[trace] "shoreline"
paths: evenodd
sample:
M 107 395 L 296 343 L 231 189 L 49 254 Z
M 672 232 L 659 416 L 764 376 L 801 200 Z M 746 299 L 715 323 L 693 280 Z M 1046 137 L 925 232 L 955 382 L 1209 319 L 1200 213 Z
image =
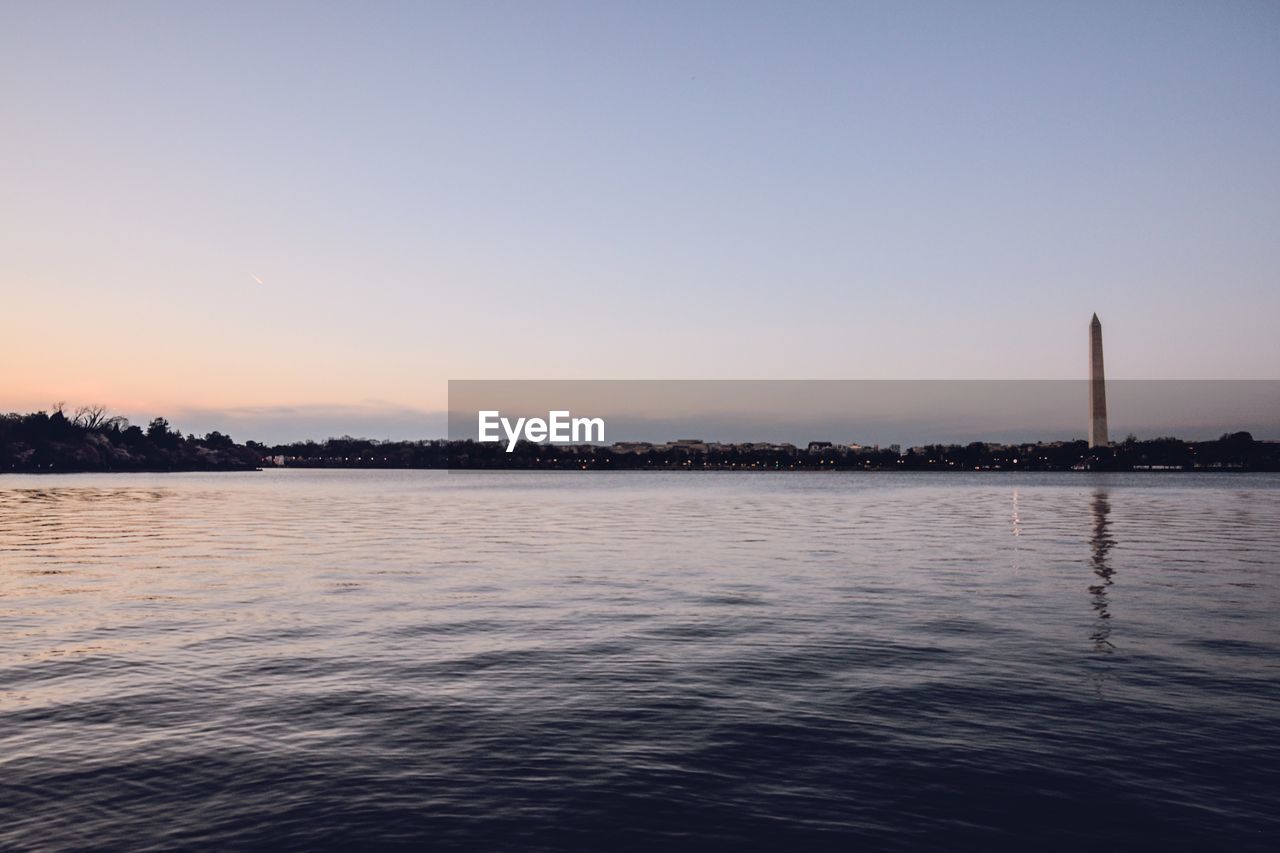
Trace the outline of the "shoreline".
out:
M 272 466 L 250 469 L 91 470 L 87 469 L 59 470 L 20 470 L 0 472 L 0 477 L 10 476 L 157 475 L 210 474 L 251 474 L 282 471 L 362 471 L 367 472 L 412 471 L 427 471 L 451 473 L 612 474 L 736 474 L 749 475 L 772 474 L 840 474 L 861 475 L 884 474 L 904 475 L 953 474 L 1049 474 L 1072 475 L 1127 474 L 1162 476 L 1221 474 L 1230 476 L 1280 473 L 1280 468 L 1195 468 L 1173 469 L 1102 468 L 1080 469 L 1026 468 L 865 468 L 807 467 L 783 468 L 658 467 L 580 468 L 562 466 L 554 467 L 419 467 L 298 465 L 294 466 Z

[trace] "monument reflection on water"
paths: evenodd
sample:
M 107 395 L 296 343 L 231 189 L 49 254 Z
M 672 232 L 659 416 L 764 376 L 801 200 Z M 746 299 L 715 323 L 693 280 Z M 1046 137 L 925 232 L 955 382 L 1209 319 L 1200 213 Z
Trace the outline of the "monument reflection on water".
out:
M 1114 569 L 1111 563 L 1110 552 L 1116 542 L 1110 531 L 1111 523 L 1109 518 L 1111 510 L 1109 494 L 1104 490 L 1098 490 L 1093 494 L 1091 506 L 1092 517 L 1091 550 L 1090 565 L 1098 581 L 1089 587 L 1093 607 L 1098 619 L 1091 636 L 1096 650 L 1109 653 L 1114 647 L 1110 640 L 1111 629 L 1108 590 L 1113 584 Z

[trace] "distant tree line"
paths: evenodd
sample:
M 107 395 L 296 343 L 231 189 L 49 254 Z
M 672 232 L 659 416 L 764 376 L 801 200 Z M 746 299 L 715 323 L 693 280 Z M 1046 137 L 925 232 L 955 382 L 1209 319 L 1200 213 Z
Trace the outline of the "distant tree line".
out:
M 110 416 L 102 406 L 85 406 L 68 415 L 61 404 L 56 404 L 50 412 L 0 415 L 0 472 L 54 473 L 59 472 L 164 471 L 252 471 L 261 465 L 262 446 L 236 444 L 231 437 L 215 431 L 200 437 L 180 434 L 163 418 L 155 418 L 144 428 L 130 424 L 124 417 Z
M 1006 470 L 1059 471 L 1078 469 L 1103 470 L 1187 470 L 1280 471 L 1280 442 L 1257 441 L 1247 432 L 1230 433 L 1211 441 L 1189 442 L 1170 437 L 1139 441 L 1133 436 L 1108 447 L 1090 449 L 1084 441 L 1010 444 L 929 445 L 910 449 L 904 454 L 888 449 L 841 446 L 818 441 L 804 448 L 787 445 L 711 444 L 695 447 L 670 445 L 562 446 L 522 442 L 509 454 L 503 444 L 468 441 L 381 441 L 344 437 L 267 446 L 250 440 L 240 445 L 221 432 L 184 436 L 160 416 L 142 428 L 97 406 L 82 407 L 69 416 L 61 403 L 49 412 L 0 415 L 0 472 L 191 471 L 246 471 L 261 467 L 582 470 L 861 470 L 884 471 Z
M 1012 444 L 971 443 L 966 445 L 932 445 L 907 451 L 898 466 L 906 470 L 938 470 L 949 468 L 964 470 L 1227 470 L 1280 471 L 1280 442 L 1255 441 L 1248 431 L 1222 435 L 1218 440 L 1190 442 L 1171 437 L 1140 440 L 1130 434 L 1123 442 L 1105 447 L 1089 448 L 1086 441 Z
M 1041 443 L 999 444 L 976 442 L 963 445 L 932 445 L 909 449 L 904 455 L 888 449 L 812 445 L 808 447 L 741 445 L 711 445 L 706 450 L 667 446 L 622 451 L 608 446 L 535 444 L 522 442 L 509 454 L 501 444 L 466 441 L 407 441 L 385 442 L 348 437 L 271 446 L 266 452 L 285 467 L 518 469 L 547 470 L 1026 470 L 1038 471 L 1093 470 L 1221 470 L 1280 471 L 1280 442 L 1257 442 L 1248 432 L 1238 432 L 1211 441 L 1187 442 L 1171 437 L 1140 441 L 1133 437 L 1110 447 L 1090 449 L 1085 441 Z

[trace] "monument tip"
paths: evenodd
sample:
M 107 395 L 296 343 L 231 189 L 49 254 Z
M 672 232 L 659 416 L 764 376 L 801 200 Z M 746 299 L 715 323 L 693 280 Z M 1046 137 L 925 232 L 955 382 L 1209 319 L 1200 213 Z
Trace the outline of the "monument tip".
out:
M 1092 316 L 1091 325 L 1100 325 L 1100 321 L 1095 311 Z

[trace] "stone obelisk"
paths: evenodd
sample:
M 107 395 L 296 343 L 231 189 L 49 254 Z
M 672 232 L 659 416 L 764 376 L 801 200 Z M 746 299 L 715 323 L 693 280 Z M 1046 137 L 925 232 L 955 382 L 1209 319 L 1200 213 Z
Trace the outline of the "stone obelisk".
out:
M 1089 426 L 1088 443 L 1090 447 L 1104 446 L 1108 445 L 1107 417 L 1101 324 L 1095 312 L 1090 323 L 1090 341 L 1089 364 L 1090 371 L 1089 390 Z

